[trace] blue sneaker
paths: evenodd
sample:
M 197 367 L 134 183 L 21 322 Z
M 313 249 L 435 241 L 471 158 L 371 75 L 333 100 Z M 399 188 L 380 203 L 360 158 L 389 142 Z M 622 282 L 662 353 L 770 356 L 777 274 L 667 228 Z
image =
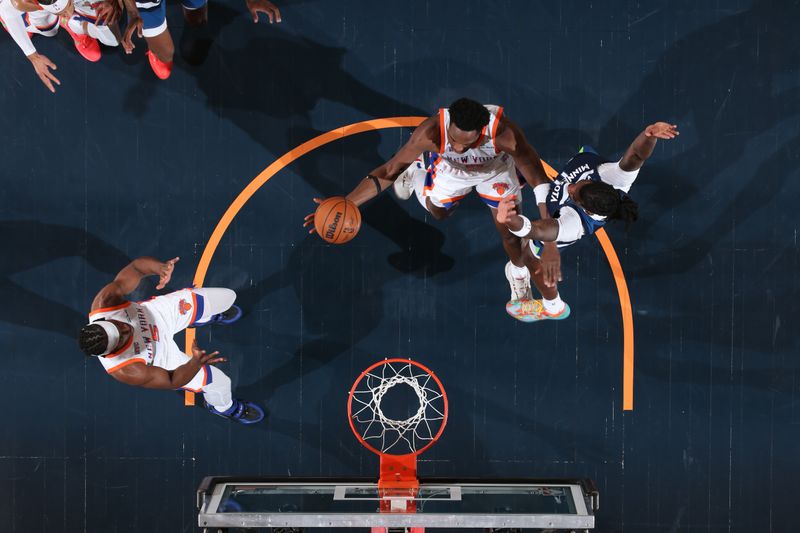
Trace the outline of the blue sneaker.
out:
M 212 406 L 206 402 L 205 403 L 207 409 L 214 414 L 246 425 L 255 424 L 264 419 L 265 415 L 263 409 L 254 403 L 238 399 L 234 399 L 233 404 L 229 409 L 223 412 L 218 411 Z
M 537 299 L 521 299 L 509 301 L 506 305 L 507 313 L 514 318 L 526 323 L 544 320 L 562 320 L 566 318 L 570 315 L 570 309 L 569 305 L 565 303 L 564 309 L 560 312 L 556 314 L 550 314 L 545 310 L 541 300 Z
M 229 309 L 221 313 L 214 315 L 204 322 L 200 323 L 196 323 L 191 327 L 200 327 L 212 324 L 218 324 L 229 325 L 239 320 L 243 314 L 242 309 L 235 305 L 232 305 Z

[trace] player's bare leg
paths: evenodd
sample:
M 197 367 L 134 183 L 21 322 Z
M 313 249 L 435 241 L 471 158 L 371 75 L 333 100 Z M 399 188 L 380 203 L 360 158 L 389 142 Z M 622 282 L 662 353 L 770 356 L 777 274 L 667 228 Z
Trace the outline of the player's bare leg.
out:
M 174 44 L 169 30 L 166 30 L 158 35 L 151 37 L 145 37 L 149 49 L 147 54 L 151 66 L 155 74 L 161 79 L 165 79 L 170 76 L 173 64 L 174 50 Z
M 490 207 L 492 219 L 497 230 L 500 235 L 502 244 L 506 253 L 510 260 L 505 267 L 505 273 L 511 289 L 511 301 L 527 299 L 532 299 L 530 283 L 530 275 L 523 260 L 521 239 L 511 233 L 509 229 L 503 224 L 497 222 L 497 209 Z

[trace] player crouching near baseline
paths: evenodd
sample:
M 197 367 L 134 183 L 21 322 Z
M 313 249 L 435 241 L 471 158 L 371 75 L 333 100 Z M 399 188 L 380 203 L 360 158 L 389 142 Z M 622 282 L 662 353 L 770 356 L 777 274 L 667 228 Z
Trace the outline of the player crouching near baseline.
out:
M 114 280 L 100 290 L 93 300 L 89 314 L 90 322 L 79 331 L 79 346 L 86 355 L 96 357 L 112 377 L 125 384 L 147 388 L 172 390 L 181 389 L 203 394 L 207 409 L 217 415 L 244 424 L 254 424 L 264 419 L 264 411 L 254 403 L 232 398 L 231 382 L 228 376 L 213 365 L 225 361 L 217 352 L 208 353 L 197 346 L 196 341 L 192 347 L 192 356 L 185 354 L 175 343 L 173 336 L 188 327 L 198 327 L 210 324 L 230 324 L 241 318 L 242 312 L 235 304 L 236 292 L 226 288 L 190 288 L 155 297 L 143 302 L 128 301 L 125 297 L 136 289 L 143 277 L 157 275 L 160 279 L 156 288 L 161 289 L 168 283 L 178 257 L 163 263 L 151 257 L 140 257 L 121 270 Z
M 99 41 L 108 46 L 118 46 L 118 40 L 114 33 L 98 15 L 98 11 L 103 12 L 106 2 L 91 3 L 87 0 L 16 0 L 0 0 L 0 21 L 32 64 L 35 71 L 45 85 L 51 92 L 56 92 L 53 83 L 60 86 L 60 81 L 49 71 L 58 68 L 45 56 L 38 53 L 31 40 L 33 33 L 49 37 L 53 36 L 58 32 L 59 26 L 63 26 L 73 39 L 77 51 L 89 61 L 98 61 L 101 56 Z
M 534 284 L 543 296 L 542 300 L 524 299 L 510 301 L 507 305 L 507 313 L 524 322 L 532 322 L 547 319 L 561 320 L 569 316 L 570 308 L 560 297 L 556 286 L 546 285 L 540 272 L 540 251 L 545 242 L 556 242 L 559 249 L 568 246 L 604 226 L 607 220 L 622 220 L 629 224 L 638 218 L 638 206 L 627 194 L 645 161 L 651 156 L 658 139 L 672 139 L 679 135 L 676 126 L 661 121 L 647 127 L 633 142 L 618 162 L 610 162 L 586 146 L 570 160 L 551 184 L 546 199 L 546 208 L 551 218 L 532 221 L 517 212 L 513 198 L 503 198 L 498 205 L 497 221 L 506 225 L 512 233 L 529 241 L 523 252 L 525 262 L 532 274 Z

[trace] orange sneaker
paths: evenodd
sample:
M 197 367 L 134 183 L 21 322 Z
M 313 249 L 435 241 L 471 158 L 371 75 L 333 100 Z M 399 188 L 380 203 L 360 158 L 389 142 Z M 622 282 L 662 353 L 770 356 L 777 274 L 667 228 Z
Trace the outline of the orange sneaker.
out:
M 170 77 L 173 65 L 172 61 L 166 63 L 157 58 L 155 54 L 148 50 L 146 53 L 151 67 L 156 76 L 160 79 L 164 80 Z
M 101 58 L 100 44 L 97 40 L 86 34 L 79 34 L 73 31 L 70 27 L 68 21 L 64 21 L 60 26 L 65 29 L 73 39 L 75 47 L 81 56 L 91 62 L 98 62 Z

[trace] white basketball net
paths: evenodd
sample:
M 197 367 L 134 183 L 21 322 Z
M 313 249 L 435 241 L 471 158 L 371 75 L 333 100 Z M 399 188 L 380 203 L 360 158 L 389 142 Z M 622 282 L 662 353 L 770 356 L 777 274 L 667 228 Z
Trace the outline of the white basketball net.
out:
M 388 362 L 366 374 L 353 392 L 352 415 L 354 421 L 363 427 L 361 433 L 363 440 L 382 452 L 401 455 L 415 452 L 433 441 L 445 417 L 444 413 L 446 399 L 432 375 L 411 363 Z M 393 387 L 404 383 L 413 390 L 419 401 L 419 407 L 412 416 L 404 420 L 395 420 L 385 416 L 381 408 L 381 403 L 388 391 Z

